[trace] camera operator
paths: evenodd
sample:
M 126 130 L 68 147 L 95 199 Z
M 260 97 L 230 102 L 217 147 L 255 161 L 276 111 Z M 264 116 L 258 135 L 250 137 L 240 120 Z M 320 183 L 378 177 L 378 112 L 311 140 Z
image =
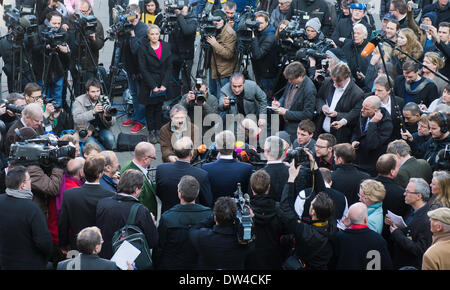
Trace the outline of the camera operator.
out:
M 267 108 L 267 98 L 265 93 L 254 81 L 245 79 L 243 73 L 234 73 L 230 78 L 230 82 L 223 86 L 221 92 L 221 96 L 219 100 L 219 111 L 229 114 L 241 114 L 245 117 L 249 114 L 255 114 L 258 118 L 258 126 L 265 126 L 267 123 L 267 118 L 266 114 Z
M 25 84 L 24 91 L 24 95 L 27 104 L 33 103 L 37 103 L 43 106 L 44 106 L 44 103 L 42 99 L 42 88 L 36 83 L 32 82 Z
M 213 210 L 214 214 L 214 219 L 210 219 L 193 227 L 189 232 L 189 236 L 192 243 L 199 258 L 198 269 L 205 270 L 215 270 L 219 269 L 226 270 L 244 270 L 247 258 L 252 249 L 254 244 L 241 245 L 238 241 L 236 230 L 236 220 L 237 208 L 236 203 L 232 197 L 220 197 L 215 203 Z
M 138 101 L 142 77 L 139 68 L 139 63 L 137 55 L 138 50 L 148 39 L 148 26 L 140 20 L 140 15 L 141 15 L 139 6 L 135 4 L 131 4 L 126 12 L 138 14 L 136 19 L 128 21 L 135 27 L 129 33 L 119 38 L 122 43 L 120 55 L 122 55 L 122 59 L 118 62 L 124 64 L 125 71 L 127 72 L 128 86 L 129 91 L 132 97 L 133 107 L 133 114 L 131 120 L 127 120 L 122 123 L 122 126 L 133 126 L 130 132 L 137 133 L 143 129 L 146 124 L 145 106 Z
M 43 124 L 46 132 L 51 133 L 58 137 L 60 136 L 64 130 L 74 129 L 74 124 L 72 116 L 61 107 L 55 107 L 54 103 L 49 102 L 45 106 L 43 117 Z
M 208 89 L 205 83 L 202 84 L 198 84 L 190 91 L 181 98 L 180 104 L 184 106 L 187 110 L 188 116 L 191 121 L 195 122 L 195 113 L 200 107 L 201 113 L 201 120 L 204 120 L 205 117 L 210 114 L 218 114 L 218 102 L 217 98 L 213 95 L 209 93 Z M 203 134 L 213 126 L 203 126 Z
M 186 0 L 182 10 L 177 9 L 173 10 L 177 17 L 177 25 L 173 31 L 169 35 L 169 43 L 171 46 L 173 58 L 172 63 L 172 75 L 177 81 L 181 71 L 182 78 L 180 82 L 181 88 L 181 93 L 184 94 L 188 92 L 191 87 L 191 70 L 193 65 L 194 53 L 194 43 L 196 35 L 197 21 L 192 9 L 189 8 L 189 2 Z M 174 97 L 179 95 L 177 93 Z
M 296 10 L 307 12 L 309 14 L 316 12 L 323 12 L 321 17 L 322 29 L 323 32 L 327 37 L 331 35 L 333 31 L 332 19 L 330 7 L 326 0 L 293 0 L 288 13 L 287 19 L 291 20 L 292 16 L 296 15 Z
M 73 104 L 73 115 L 75 124 L 80 124 L 87 123 L 93 126 L 95 130 L 88 140 L 90 139 L 100 145 L 103 150 L 112 150 L 115 144 L 115 137 L 110 128 L 115 124 L 115 117 L 112 116 L 109 111 L 105 109 L 105 106 L 110 106 L 110 104 L 106 104 L 100 99 L 106 96 L 100 96 L 101 92 L 101 84 L 96 78 L 92 78 L 87 81 L 85 86 L 86 90 L 86 93 L 76 98 Z
M 45 39 L 37 46 L 32 48 L 33 68 L 38 84 L 44 87 L 44 93 L 49 97 L 55 100 L 57 106 L 63 106 L 63 86 L 66 73 L 68 70 L 70 59 L 70 50 L 68 44 L 67 32 L 61 28 L 62 20 L 62 16 L 56 11 L 51 11 L 47 16 L 45 23 L 39 26 L 39 34 Z
M 64 18 L 68 16 L 68 13 L 66 8 L 62 2 L 61 1 L 63 0 L 48 0 L 47 2 L 48 4 L 42 11 L 40 15 L 38 17 L 38 24 L 43 24 L 46 18 L 48 13 L 55 11 L 59 13 Z M 67 26 L 65 26 L 64 29 L 67 30 Z
M 239 16 L 240 16 L 238 12 L 236 12 L 237 8 L 237 6 L 235 2 L 231 1 L 226 1 L 223 10 L 225 12 L 227 19 L 227 25 L 228 25 L 236 31 L 237 31 L 239 20 Z
M 78 6 L 78 14 L 73 14 L 68 17 L 69 31 L 71 41 L 72 61 L 72 65 L 71 72 L 73 80 L 73 85 L 75 96 L 81 95 L 83 90 L 83 84 L 89 79 L 96 76 L 99 57 L 99 52 L 103 47 L 105 42 L 103 26 L 99 19 L 97 18 L 93 21 L 85 19 L 94 15 L 91 4 L 88 0 L 80 0 Z M 95 33 L 92 29 L 87 27 L 88 23 L 91 26 L 95 25 Z M 90 53 L 92 54 L 92 58 L 90 57 Z
M 219 96 L 220 89 L 228 82 L 230 77 L 234 70 L 237 55 L 236 51 L 237 41 L 236 33 L 230 26 L 226 25 L 227 18 L 225 13 L 221 10 L 215 10 L 212 16 L 221 16 L 221 21 L 213 21 L 213 23 L 216 27 L 216 36 L 210 36 L 206 37 L 206 40 L 210 45 L 212 49 L 210 67 L 210 82 L 209 87 L 212 94 L 216 96 Z
M 256 81 L 266 94 L 268 101 L 272 101 L 272 96 L 278 69 L 278 56 L 276 48 L 277 43 L 275 35 L 275 29 L 269 22 L 269 16 L 267 12 L 263 11 L 255 13 L 255 20 L 259 22 L 260 24 L 256 31 L 251 32 L 253 35 L 251 45 L 252 67 Z
M 21 113 L 23 109 L 27 104 L 27 103 L 25 99 L 21 94 L 15 93 L 10 93 L 5 101 L 9 104 L 7 108 L 6 104 L 2 104 L 1 103 L 0 108 L 6 107 L 6 113 L 0 115 L 0 120 L 4 122 L 6 127 L 5 133 L 8 131 L 12 124 L 14 124 L 21 117 Z

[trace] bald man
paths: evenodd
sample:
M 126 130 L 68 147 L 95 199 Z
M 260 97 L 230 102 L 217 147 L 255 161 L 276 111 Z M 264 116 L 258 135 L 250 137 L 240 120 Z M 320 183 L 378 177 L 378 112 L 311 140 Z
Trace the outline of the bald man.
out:
M 349 207 L 348 213 L 343 221 L 347 228 L 343 231 L 339 231 L 336 235 L 336 269 L 349 270 L 379 270 L 392 269 L 392 263 L 389 254 L 386 242 L 382 236 L 368 228 L 367 224 L 368 218 L 368 210 L 365 204 L 358 202 Z
M 150 210 L 156 218 L 157 217 L 160 212 L 158 209 L 158 205 L 156 193 L 156 183 L 151 180 L 150 176 L 149 171 L 152 161 L 156 159 L 156 152 L 155 148 L 153 144 L 148 142 L 141 142 L 136 145 L 134 152 L 134 158 L 123 165 L 120 173 L 123 174 L 126 170 L 131 169 L 139 170 L 143 173 L 146 178 L 142 191 L 139 197 L 140 202 Z
M 158 165 L 156 172 L 156 181 L 157 185 L 156 190 L 158 196 L 161 200 L 162 204 L 162 213 L 179 203 L 177 186 L 179 182 L 184 175 L 190 175 L 196 178 L 200 185 L 200 193 L 198 199 L 199 203 L 205 206 L 211 207 L 213 198 L 212 195 L 208 172 L 203 169 L 196 167 L 190 165 L 190 161 L 193 155 L 194 149 L 192 140 L 188 137 L 182 137 L 174 143 L 174 151 L 177 161 L 173 162 L 165 163 Z
M 375 96 L 368 96 L 363 102 L 360 115 L 359 120 L 355 127 L 352 138 L 352 145 L 355 149 L 357 154 L 355 163 L 359 165 L 361 169 L 365 171 L 375 178 L 376 175 L 376 163 L 379 157 L 385 152 L 393 130 L 393 125 L 391 117 L 389 113 L 385 108 L 381 107 L 381 101 L 379 97 Z

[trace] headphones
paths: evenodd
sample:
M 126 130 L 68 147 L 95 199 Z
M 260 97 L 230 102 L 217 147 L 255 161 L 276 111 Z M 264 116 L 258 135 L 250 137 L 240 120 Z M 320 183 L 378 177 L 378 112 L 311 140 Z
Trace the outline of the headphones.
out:
M 444 134 L 448 132 L 448 122 L 447 118 L 446 113 L 445 113 L 441 111 L 438 113 L 440 113 L 444 121 L 444 126 L 442 127 L 440 127 L 440 131 L 443 135 Z

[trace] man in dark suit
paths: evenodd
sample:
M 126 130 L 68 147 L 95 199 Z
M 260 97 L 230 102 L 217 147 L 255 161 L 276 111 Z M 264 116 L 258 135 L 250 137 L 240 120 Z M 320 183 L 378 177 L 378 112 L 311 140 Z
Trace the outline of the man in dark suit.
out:
M 336 138 L 338 143 L 343 143 L 350 142 L 354 127 L 357 123 L 361 108 L 364 92 L 354 82 L 351 78 L 351 72 L 349 67 L 345 63 L 340 63 L 331 70 L 331 78 L 325 80 L 318 92 L 316 103 L 316 110 L 319 114 L 317 118 L 317 134 L 324 133 L 332 133 Z
M 401 186 L 405 188 L 412 177 L 423 178 L 426 182 L 431 183 L 432 175 L 432 169 L 426 160 L 422 159 L 417 159 L 411 155 L 411 149 L 407 142 L 403 140 L 396 140 L 389 143 L 387 149 L 386 153 L 391 153 L 397 155 L 398 161 L 401 165 L 395 180 Z
M 81 187 L 72 188 L 64 192 L 63 201 L 58 224 L 59 240 L 59 244 L 64 254 L 70 249 L 76 249 L 76 236 L 80 231 L 86 227 L 93 226 L 96 224 L 96 209 L 98 201 L 103 198 L 113 196 L 114 192 L 108 191 L 102 188 L 99 182 L 102 176 L 105 165 L 105 158 L 102 156 L 96 156 L 87 159 L 83 168 L 86 181 Z
M 383 75 L 378 77 L 374 81 L 374 94 L 380 98 L 381 102 L 381 107 L 385 108 L 391 116 L 391 118 L 393 125 L 393 130 L 391 140 L 401 139 L 401 126 L 402 110 L 404 106 L 404 101 L 402 98 L 393 95 L 386 76 Z M 393 84 L 392 80 L 391 82 L 392 86 Z
M 360 183 L 365 179 L 370 178 L 370 175 L 360 170 L 352 163 L 355 159 L 356 155 L 354 148 L 348 143 L 342 143 L 334 146 L 334 156 L 335 160 L 336 168 L 332 173 L 332 188 L 337 190 L 341 192 L 346 196 L 349 206 L 358 201 L 359 200 L 358 196 L 360 187 Z
M 430 229 L 430 222 L 427 214 L 429 207 L 427 203 L 430 197 L 430 189 L 428 183 L 421 178 L 411 178 L 405 190 L 405 203 L 411 206 L 413 210 L 405 221 L 406 227 L 402 227 L 394 223 L 387 217 L 384 221 L 390 225 L 391 238 L 394 244 L 392 255 L 393 264 L 396 269 L 406 266 L 411 266 L 417 269 L 421 269 L 423 255 L 432 242 L 432 233 Z
M 190 160 L 192 159 L 194 150 L 192 140 L 188 137 L 183 137 L 176 141 L 174 148 L 175 154 L 178 159 L 174 162 L 161 164 L 156 168 L 156 192 L 162 203 L 161 213 L 162 213 L 179 203 L 177 186 L 181 178 L 186 175 L 190 175 L 196 178 L 200 185 L 199 203 L 205 206 L 211 207 L 213 198 L 212 197 L 211 188 L 208 176 L 208 172 L 202 169 L 190 165 Z
M 237 184 L 240 183 L 243 193 L 248 193 L 249 181 L 254 167 L 248 163 L 236 161 L 233 157 L 233 153 L 235 145 L 235 137 L 232 131 L 226 130 L 216 135 L 215 139 L 216 147 L 219 152 L 218 160 L 212 163 L 205 164 L 201 167 L 208 173 L 209 182 L 211 185 L 211 190 L 213 197 L 213 203 L 221 196 L 229 196 L 233 197 L 234 192 L 237 190 Z
M 289 177 L 289 167 L 284 164 L 283 160 L 285 157 L 284 143 L 282 139 L 276 136 L 271 136 L 266 139 L 264 146 L 264 155 L 267 160 L 267 165 L 263 169 L 269 174 L 270 178 L 270 188 L 268 196 L 276 201 L 280 201 L 282 192 L 285 185 Z
M 77 248 L 80 253 L 79 255 L 73 258 L 62 261 L 58 263 L 57 270 L 119 270 L 115 262 L 108 260 L 100 258 L 98 254 L 101 250 L 103 242 L 101 231 L 98 227 L 93 226 L 85 228 L 77 235 Z
M 356 162 L 361 168 L 372 176 L 376 175 L 375 163 L 379 156 L 383 154 L 386 150 L 387 145 L 391 137 L 393 125 L 392 123 L 390 114 L 385 109 L 381 107 L 381 102 L 378 96 L 369 96 L 364 101 L 362 105 L 361 114 L 359 118 L 359 124 L 355 126 L 354 133 L 352 137 L 352 145 L 355 149 L 357 153 L 357 157 Z
M 310 78 L 306 75 L 306 71 L 302 63 L 296 61 L 288 65 L 284 70 L 283 75 L 289 81 L 282 97 L 279 101 L 274 100 L 272 103 L 275 113 L 279 114 L 284 122 L 284 131 L 287 131 L 291 137 L 291 142 L 296 138 L 296 132 L 299 122 L 306 119 L 313 119 L 315 100 L 317 92 L 314 84 Z

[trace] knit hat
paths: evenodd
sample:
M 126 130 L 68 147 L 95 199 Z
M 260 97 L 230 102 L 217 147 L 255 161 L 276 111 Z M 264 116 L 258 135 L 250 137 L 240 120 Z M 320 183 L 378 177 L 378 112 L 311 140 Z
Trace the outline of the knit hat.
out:
M 220 16 L 223 20 L 225 22 L 227 21 L 227 17 L 225 13 L 225 12 L 220 9 L 217 9 L 213 11 L 212 16 Z
M 308 27 L 309 27 L 313 28 L 316 32 L 320 32 L 321 27 L 321 23 L 319 19 L 320 18 L 314 17 L 316 18 L 312 18 L 306 23 L 305 28 Z
M 344 54 L 340 48 L 332 48 L 326 51 L 326 55 L 334 59 L 335 61 L 340 62 L 346 62 L 346 59 Z
M 428 19 L 429 17 L 431 21 L 433 26 L 435 27 L 437 26 L 437 22 L 438 18 L 437 13 L 433 11 L 431 11 L 423 15 L 421 19 L 421 24 L 423 20 L 423 19 L 427 17 Z
M 445 224 L 450 225 L 450 209 L 446 207 L 442 207 L 428 212 L 427 215 L 431 218 L 435 220 L 440 221 Z
M 383 20 L 392 20 L 396 19 L 394 15 L 393 14 L 389 12 L 390 13 L 386 13 L 383 17 Z

